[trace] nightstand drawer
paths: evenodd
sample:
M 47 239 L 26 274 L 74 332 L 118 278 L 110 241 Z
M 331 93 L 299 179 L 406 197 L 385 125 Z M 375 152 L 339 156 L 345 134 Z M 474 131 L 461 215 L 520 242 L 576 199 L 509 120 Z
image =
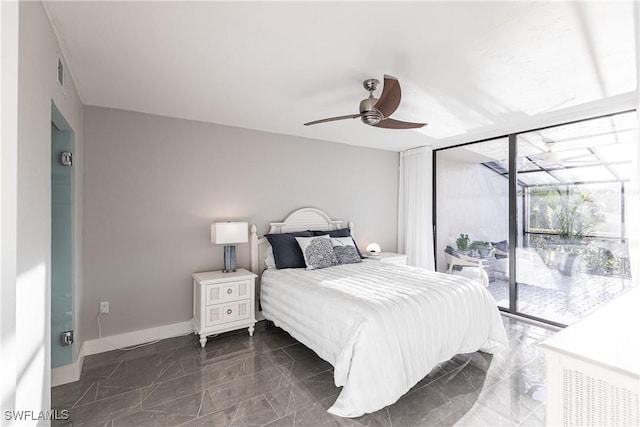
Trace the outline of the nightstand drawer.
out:
M 235 281 L 217 285 L 206 285 L 206 295 L 205 304 L 208 305 L 217 304 L 242 299 L 248 298 L 251 286 L 251 280 L 243 280 L 239 281 Z
M 207 327 L 223 323 L 236 321 L 237 320 L 247 319 L 251 317 L 250 300 L 245 300 L 229 304 L 225 304 L 206 307 L 206 315 L 205 326 Z

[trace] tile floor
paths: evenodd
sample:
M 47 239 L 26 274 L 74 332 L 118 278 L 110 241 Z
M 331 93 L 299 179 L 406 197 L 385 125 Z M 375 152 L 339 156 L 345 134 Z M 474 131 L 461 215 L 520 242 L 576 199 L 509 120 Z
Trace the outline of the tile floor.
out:
M 547 269 L 544 273 L 540 273 L 540 278 L 530 278 L 529 284 L 522 283 L 518 285 L 519 312 L 550 320 L 569 326 L 623 293 L 632 286 L 632 281 L 628 279 L 583 273 L 573 276 L 566 276 L 553 269 Z M 508 279 L 497 275 L 495 281 L 490 282 L 488 288 L 498 306 L 507 308 L 509 304 L 508 291 L 509 286 Z
M 326 412 L 341 390 L 333 384 L 333 368 L 281 329 L 259 323 L 252 339 L 245 331 L 224 334 L 210 339 L 205 349 L 200 348 L 194 335 L 169 339 L 131 351 L 118 350 L 86 357 L 80 381 L 52 388 L 52 409 L 70 409 L 70 419 L 52 425 L 95 426 L 261 426 L 426 426 L 430 425 L 497 426 L 542 426 L 545 421 L 546 372 L 543 353 L 535 345 L 553 332 L 511 318 L 504 318 L 511 346 L 492 356 L 484 353 L 461 354 L 441 364 L 394 404 L 376 412 L 355 419 L 339 418 Z

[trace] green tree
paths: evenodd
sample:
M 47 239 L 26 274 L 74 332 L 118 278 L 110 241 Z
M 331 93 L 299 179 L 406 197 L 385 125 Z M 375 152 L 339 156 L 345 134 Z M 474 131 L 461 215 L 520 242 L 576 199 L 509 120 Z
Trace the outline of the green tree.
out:
M 568 188 L 564 190 L 557 189 L 557 198 L 553 198 L 552 203 L 549 204 L 550 224 L 560 239 L 561 243 L 568 245 L 573 245 L 581 242 L 585 236 L 591 234 L 599 223 L 603 222 L 604 218 L 601 207 L 594 200 L 590 193 L 582 191 L 572 191 Z

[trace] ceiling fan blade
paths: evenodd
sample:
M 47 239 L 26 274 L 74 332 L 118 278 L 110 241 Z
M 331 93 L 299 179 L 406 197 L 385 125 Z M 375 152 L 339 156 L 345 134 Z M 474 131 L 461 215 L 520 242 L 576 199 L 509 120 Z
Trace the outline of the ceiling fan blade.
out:
M 391 129 L 409 129 L 420 128 L 427 125 L 427 123 L 419 123 L 407 122 L 391 119 L 384 119 L 377 124 L 372 126 Z
M 385 117 L 389 117 L 399 106 L 401 99 L 401 89 L 397 78 L 389 75 L 384 75 L 384 84 L 382 93 L 378 101 L 375 105 L 375 108 Z
M 362 116 L 362 114 L 353 114 L 351 115 L 339 116 L 335 117 L 318 120 L 310 122 L 303 124 L 306 126 L 322 123 L 340 120 L 351 119 L 357 118 Z

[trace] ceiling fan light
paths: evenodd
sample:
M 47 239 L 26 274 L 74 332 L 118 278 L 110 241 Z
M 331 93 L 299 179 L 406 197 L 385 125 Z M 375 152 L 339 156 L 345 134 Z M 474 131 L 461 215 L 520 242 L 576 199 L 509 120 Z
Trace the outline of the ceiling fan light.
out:
M 539 159 L 540 157 L 540 162 L 542 166 L 547 167 L 556 166 L 560 163 L 560 159 L 558 155 L 558 153 L 551 151 L 546 151 L 548 152 L 541 153 Z

